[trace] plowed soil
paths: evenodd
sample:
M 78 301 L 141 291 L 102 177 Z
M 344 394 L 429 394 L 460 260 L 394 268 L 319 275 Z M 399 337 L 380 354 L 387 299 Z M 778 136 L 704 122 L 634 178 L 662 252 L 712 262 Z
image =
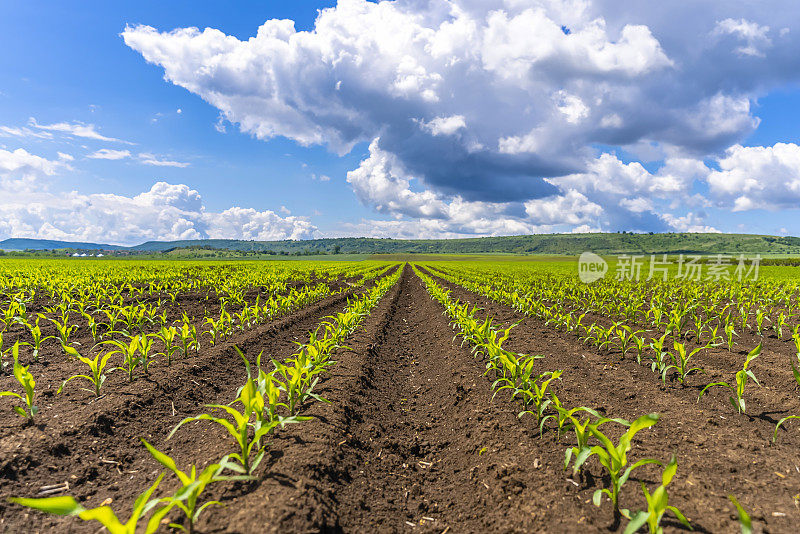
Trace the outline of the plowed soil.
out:
M 206 492 L 227 506 L 210 509 L 198 527 L 201 532 L 621 532 L 625 522 L 616 521 L 608 501 L 598 508 L 590 502 L 593 491 L 605 485 L 599 463 L 590 459 L 582 476 L 563 470 L 564 449 L 574 444 L 571 434 L 558 439 L 552 430 L 541 435 L 530 417 L 517 418 L 518 405 L 502 392 L 494 398 L 484 365 L 456 340 L 440 305 L 430 299 L 420 279 L 406 265 L 402 277 L 334 358 L 338 362 L 320 384 L 319 394 L 332 402 L 310 404 L 304 412 L 315 419 L 276 432 L 256 482 L 212 484 Z M 136 495 L 154 481 L 161 469 L 137 440 L 143 438 L 174 457 L 182 469 L 195 462 L 201 467 L 233 450 L 232 440 L 209 422 L 190 423 L 166 441 L 169 431 L 182 418 L 202 412 L 204 403 L 230 403 L 246 372 L 232 345 L 239 345 L 252 361 L 260 353 L 284 358 L 324 316 L 343 308 L 346 296 L 340 294 L 283 319 L 248 332 L 170 367 L 153 367 L 151 378 L 128 385 L 109 383 L 109 394 L 96 401 L 76 388 L 58 397 L 53 394 L 63 377 L 42 378 L 42 416 L 36 426 L 26 426 L 0 409 L 0 532 L 98 532 L 98 525 L 27 511 L 5 502 L 7 496 L 36 496 L 42 486 L 69 481 L 69 492 L 89 508 L 111 498 L 111 506 L 125 518 Z M 757 530 L 797 533 L 800 517 L 794 498 L 800 491 L 800 433 L 794 425 L 771 446 L 775 420 L 800 410 L 800 402 L 781 371 L 770 372 L 747 402 L 753 417 L 736 415 L 721 390 L 696 403 L 698 389 L 706 378 L 692 379 L 687 387 L 662 381 L 634 359 L 615 360 L 512 310 L 438 279 L 453 290 L 452 297 L 479 304 L 501 324 L 521 321 L 506 344 L 511 350 L 545 355 L 538 363 L 543 370 L 565 370 L 555 389 L 565 406 L 585 405 L 627 420 L 652 411 L 662 414 L 657 426 L 638 433 L 630 459 L 678 457 L 678 473 L 670 488 L 670 503 L 680 508 L 700 532 L 737 532 L 739 527 L 727 495 L 733 492 L 752 514 Z M 637 469 L 623 490 L 621 506 L 639 510 L 643 505 L 640 480 L 652 487 L 661 479 L 657 467 Z M 726 367 L 721 363 L 711 370 L 730 380 L 735 362 Z M 672 519 L 664 519 L 667 532 L 682 531 Z M 165 490 L 176 484 L 167 476 Z

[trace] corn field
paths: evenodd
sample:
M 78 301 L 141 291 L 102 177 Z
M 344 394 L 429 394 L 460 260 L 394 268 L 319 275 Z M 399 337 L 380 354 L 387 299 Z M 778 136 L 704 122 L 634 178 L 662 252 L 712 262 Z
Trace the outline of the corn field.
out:
M 800 516 L 800 286 L 784 269 L 755 281 L 602 280 L 586 285 L 567 264 L 532 261 L 342 262 L 207 262 L 2 260 L 0 272 L 0 532 L 231 532 L 343 531 L 348 532 L 681 532 L 795 532 Z

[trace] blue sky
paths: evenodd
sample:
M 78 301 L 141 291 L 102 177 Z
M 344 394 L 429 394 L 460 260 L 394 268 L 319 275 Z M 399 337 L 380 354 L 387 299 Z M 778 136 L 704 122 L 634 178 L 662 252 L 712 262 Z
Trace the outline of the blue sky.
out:
M 714 231 L 800 235 L 797 205 L 800 200 L 800 59 L 795 57 L 800 34 L 800 7 L 781 1 L 769 13 L 744 3 L 702 0 L 693 7 L 691 24 L 684 24 L 687 8 L 677 1 L 621 9 L 611 0 L 422 0 L 317 2 L 300 0 L 247 2 L 181 2 L 9 1 L 0 8 L 0 237 L 66 238 L 129 244 L 146 240 L 209 237 L 272 239 L 351 235 L 403 237 L 450 237 L 566 231 Z

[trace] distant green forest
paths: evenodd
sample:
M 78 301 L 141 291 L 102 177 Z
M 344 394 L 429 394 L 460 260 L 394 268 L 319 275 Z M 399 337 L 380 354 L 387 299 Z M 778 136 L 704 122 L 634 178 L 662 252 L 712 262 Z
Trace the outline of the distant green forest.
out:
M 330 238 L 298 241 L 190 240 L 165 242 L 153 241 L 130 247 L 85 243 L 75 243 L 26 239 L 8 239 L 0 242 L 0 249 L 7 251 L 50 251 L 57 250 L 56 254 L 102 251 L 105 255 L 120 256 L 154 254 L 177 257 L 239 257 L 271 255 L 360 254 L 521 254 L 576 255 L 588 250 L 600 254 L 642 253 L 647 254 L 667 253 L 671 254 L 690 253 L 715 254 L 759 253 L 766 255 L 800 255 L 800 238 L 741 234 L 658 233 L 648 234 L 626 233 L 591 233 L 587 234 L 549 234 L 458 239 L 412 240 L 365 238 Z

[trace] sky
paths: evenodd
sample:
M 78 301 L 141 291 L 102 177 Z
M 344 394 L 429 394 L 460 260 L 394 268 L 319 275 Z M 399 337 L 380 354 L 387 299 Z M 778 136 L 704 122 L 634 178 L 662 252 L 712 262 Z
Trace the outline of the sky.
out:
M 793 0 L 666 0 L 658 3 L 605 0 L 345 0 L 110 2 L 87 0 L 0 2 L 0 236 L 134 244 L 149 240 L 228 238 L 265 240 L 349 236 L 416 238 L 461 237 L 559 232 L 676 231 L 800 235 L 800 5 Z

